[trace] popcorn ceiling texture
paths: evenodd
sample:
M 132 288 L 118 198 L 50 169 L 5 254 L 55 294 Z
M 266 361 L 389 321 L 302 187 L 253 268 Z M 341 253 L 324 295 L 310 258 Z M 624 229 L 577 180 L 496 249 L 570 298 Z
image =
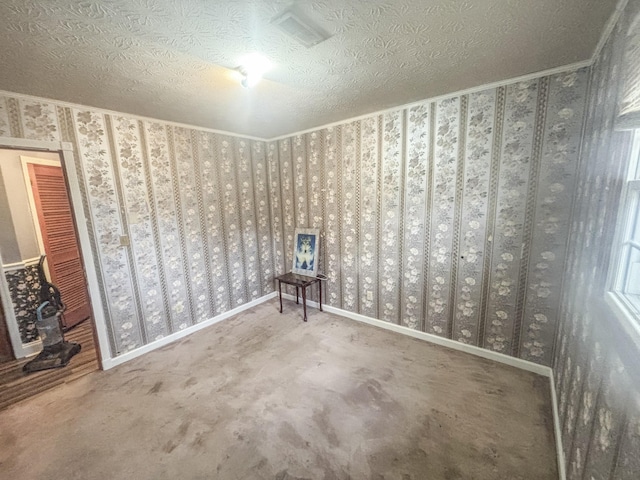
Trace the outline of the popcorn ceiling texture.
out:
M 297 132 L 391 107 L 589 59 L 617 0 L 474 0 L 452 1 L 378 0 L 306 0 L 294 2 L 299 12 L 319 25 L 331 38 L 307 50 L 269 23 L 273 18 L 293 3 L 289 0 L 213 0 L 114 0 L 107 2 L 79 0 L 3 0 L 0 4 L 0 89 L 156 118 L 266 138 Z M 266 55 L 276 66 L 255 89 L 244 90 L 232 74 L 241 56 L 256 50 Z

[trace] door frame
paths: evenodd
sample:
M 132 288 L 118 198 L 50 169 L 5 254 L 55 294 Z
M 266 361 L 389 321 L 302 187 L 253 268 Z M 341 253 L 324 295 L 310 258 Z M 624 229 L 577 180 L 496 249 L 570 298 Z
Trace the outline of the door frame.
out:
M 0 137 L 0 148 L 54 152 L 59 154 L 60 162 L 68 187 L 68 192 L 86 278 L 92 314 L 91 318 L 95 327 L 95 335 L 97 339 L 98 360 L 102 369 L 110 361 L 109 350 L 109 343 L 103 303 L 99 285 L 98 274 L 94 260 L 87 223 L 84 213 L 82 197 L 74 159 L 75 155 L 72 144 L 68 142 L 51 142 L 18 138 Z M 38 350 L 31 351 L 35 342 L 23 345 L 20 336 L 6 279 L 3 273 L 0 277 L 0 293 L 6 321 L 16 358 L 22 358 L 38 351 L 40 347 L 40 341 L 37 346 Z M 2 264 L 2 256 L 0 251 L 0 269 Z
M 24 344 L 22 342 L 9 289 L 5 273 L 4 263 L 0 249 L 0 267 L 2 274 L 0 277 L 0 296 L 6 325 L 14 356 L 17 359 L 23 358 L 40 350 L 41 344 L 40 340 Z

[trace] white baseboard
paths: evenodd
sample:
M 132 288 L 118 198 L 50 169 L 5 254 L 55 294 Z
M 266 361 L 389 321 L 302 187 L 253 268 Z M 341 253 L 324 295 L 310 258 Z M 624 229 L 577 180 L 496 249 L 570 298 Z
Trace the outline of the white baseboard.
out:
M 5 272 L 10 271 L 18 270 L 26 268 L 28 266 L 35 265 L 39 263 L 40 257 L 34 257 L 32 258 L 26 259 L 19 262 L 11 263 L 7 264 L 3 264 L 2 267 Z
M 558 402 L 553 371 L 551 371 L 550 380 L 551 393 L 554 429 L 556 444 L 559 479 L 562 480 L 566 480 L 566 472 L 565 461 L 562 438 L 562 432 L 561 428 L 558 407 Z
M 176 341 L 202 329 L 224 320 L 241 312 L 264 302 L 276 296 L 278 292 L 273 292 L 221 314 L 180 331 L 176 332 L 161 339 L 153 342 L 131 351 L 110 359 L 103 360 L 102 364 L 104 371 L 116 366 L 122 364 L 147 353 Z
M 403 326 L 376 319 L 323 304 L 323 310 L 327 312 L 332 313 L 364 323 L 389 330 L 453 349 L 471 354 L 538 374 L 547 377 L 551 377 L 551 368 L 528 361 L 460 342 L 435 335 L 419 331 Z M 307 299 L 307 306 L 318 308 L 318 303 Z M 283 298 L 291 300 L 295 300 L 295 296 L 289 294 L 283 293 Z
M 439 345 L 511 366 L 547 377 L 550 382 L 551 396 L 554 430 L 556 444 L 559 479 L 566 480 L 565 463 L 556 392 L 552 368 L 488 350 L 412 329 L 351 312 L 327 305 L 323 305 L 323 310 L 329 313 L 333 313 L 350 319 L 406 335 Z M 307 306 L 318 309 L 318 302 L 307 300 Z M 283 292 L 282 297 L 291 300 L 295 300 L 295 296 Z
M 37 354 L 42 350 L 42 341 L 39 339 L 22 345 L 22 350 L 23 356 L 22 358 Z

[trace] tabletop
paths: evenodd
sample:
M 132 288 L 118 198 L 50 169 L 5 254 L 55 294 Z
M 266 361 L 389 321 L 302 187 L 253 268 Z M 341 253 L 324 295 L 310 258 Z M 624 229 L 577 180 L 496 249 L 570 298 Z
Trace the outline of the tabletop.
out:
M 296 274 L 291 272 L 284 274 L 276 277 L 276 279 L 283 283 L 301 287 L 306 287 L 320 280 L 316 277 L 314 277 Z

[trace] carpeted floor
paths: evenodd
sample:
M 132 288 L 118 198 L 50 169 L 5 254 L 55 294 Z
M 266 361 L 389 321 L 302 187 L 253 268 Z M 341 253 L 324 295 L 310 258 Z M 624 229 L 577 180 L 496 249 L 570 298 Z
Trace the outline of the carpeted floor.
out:
M 287 301 L 284 314 L 279 314 L 275 299 L 165 347 L 109 371 L 93 373 L 0 412 L 0 470 L 2 478 L 19 479 L 281 479 L 396 479 L 401 480 L 448 479 L 557 479 L 548 379 L 536 375 L 312 309 L 307 323 L 302 323 L 300 308 Z

